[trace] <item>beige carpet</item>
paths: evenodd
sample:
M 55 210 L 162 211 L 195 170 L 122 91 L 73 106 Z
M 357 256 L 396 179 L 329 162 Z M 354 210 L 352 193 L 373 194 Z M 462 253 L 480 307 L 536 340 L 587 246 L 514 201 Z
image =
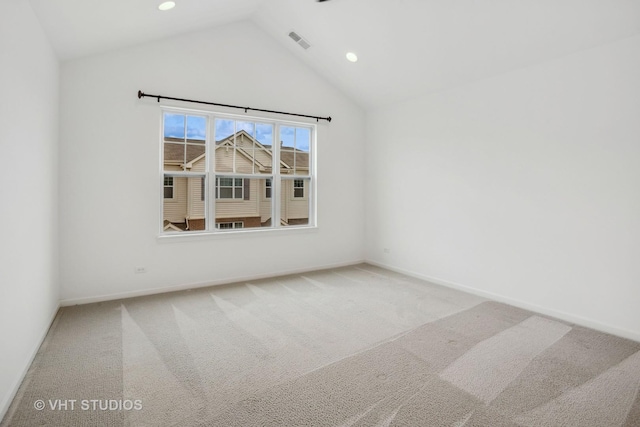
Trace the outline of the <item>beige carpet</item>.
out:
M 640 343 L 608 335 L 367 265 L 351 267 L 168 294 L 65 308 L 61 309 L 1 426 L 392 426 L 640 426 Z

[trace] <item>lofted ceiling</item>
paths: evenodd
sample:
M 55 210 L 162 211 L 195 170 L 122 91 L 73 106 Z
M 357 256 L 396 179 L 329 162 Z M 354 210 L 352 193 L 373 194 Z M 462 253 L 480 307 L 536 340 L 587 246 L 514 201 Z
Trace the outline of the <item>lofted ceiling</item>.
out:
M 62 60 L 70 59 L 155 40 L 249 18 L 264 0 L 175 0 L 177 5 L 172 11 L 160 12 L 157 6 L 165 0 L 29 0 L 54 48 Z
M 445 89 L 640 34 L 640 0 L 335 0 L 320 2 L 313 0 L 176 0 L 176 8 L 168 12 L 157 11 L 160 0 L 112 0 L 104 3 L 82 0 L 29 0 L 60 59 L 66 60 L 242 20 L 251 20 L 286 48 L 364 108 L 374 108 L 416 95 Z M 312 44 L 308 50 L 303 49 L 287 36 L 292 29 Z M 344 57 L 349 50 L 359 56 L 358 63 L 349 63 Z

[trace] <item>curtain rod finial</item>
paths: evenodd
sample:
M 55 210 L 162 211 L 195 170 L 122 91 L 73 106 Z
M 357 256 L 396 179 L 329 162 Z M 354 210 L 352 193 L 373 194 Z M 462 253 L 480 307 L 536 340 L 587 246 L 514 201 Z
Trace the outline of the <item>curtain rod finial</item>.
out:
M 144 93 L 140 90 L 138 92 L 138 97 L 139 99 L 143 97 L 141 96 L 144 96 Z
M 329 115 L 329 118 L 328 116 L 326 120 L 329 122 L 333 121 L 332 120 L 332 119 Z

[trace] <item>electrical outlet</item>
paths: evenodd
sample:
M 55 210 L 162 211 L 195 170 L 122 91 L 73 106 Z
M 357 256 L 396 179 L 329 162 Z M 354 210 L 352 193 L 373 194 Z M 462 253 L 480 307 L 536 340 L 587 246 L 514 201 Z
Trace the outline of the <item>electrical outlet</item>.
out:
M 137 266 L 134 268 L 134 272 L 135 274 L 139 274 L 146 273 L 147 272 L 147 268 L 144 266 Z

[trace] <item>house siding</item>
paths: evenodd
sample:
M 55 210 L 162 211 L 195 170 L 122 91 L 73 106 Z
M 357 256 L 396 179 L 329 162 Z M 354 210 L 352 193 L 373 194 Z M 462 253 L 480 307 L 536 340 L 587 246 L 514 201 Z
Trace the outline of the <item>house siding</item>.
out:
M 249 183 L 248 195 L 243 200 L 231 199 L 215 199 L 215 222 L 243 221 L 246 227 L 255 227 L 270 220 L 272 215 L 272 200 L 265 197 L 267 175 L 271 174 L 271 151 L 264 148 L 250 137 L 242 133 L 234 140 L 226 140 L 215 147 L 215 163 L 217 176 L 236 173 L 257 174 L 263 173 L 266 177 L 244 180 Z M 184 177 L 174 177 L 174 199 L 170 200 L 165 199 L 163 210 L 163 219 L 176 223 L 183 223 L 186 219 L 204 219 L 206 211 L 206 201 L 202 201 L 202 184 L 201 177 L 188 178 Z M 287 223 L 300 223 L 309 218 L 309 204 L 308 200 L 309 182 L 305 180 L 304 198 L 294 198 L 293 179 L 282 180 L 281 191 L 281 220 Z M 206 157 L 203 156 L 186 165 L 186 171 L 206 173 Z M 181 166 L 173 164 L 166 164 L 165 172 L 184 171 Z M 282 174 L 289 174 L 291 170 L 282 168 Z M 245 193 L 247 188 L 245 183 Z
M 258 197 L 259 186 L 257 180 L 250 180 L 249 191 L 250 196 L 249 200 L 220 199 L 216 199 L 216 218 L 231 218 L 249 216 L 260 216 Z
M 198 177 L 199 178 L 188 178 L 188 191 L 187 210 L 186 214 L 190 219 L 194 218 L 204 218 L 205 214 L 205 203 L 202 199 L 202 178 Z
M 283 180 L 282 185 L 281 216 L 282 220 L 288 222 L 293 219 L 308 219 L 309 215 L 309 201 L 308 197 L 309 187 L 309 181 L 304 179 L 304 197 L 300 198 L 295 198 L 294 195 L 293 180 Z
M 179 177 L 175 177 L 174 182 L 173 199 L 164 199 L 163 210 L 164 219 L 176 223 L 183 223 L 187 215 L 187 178 Z

